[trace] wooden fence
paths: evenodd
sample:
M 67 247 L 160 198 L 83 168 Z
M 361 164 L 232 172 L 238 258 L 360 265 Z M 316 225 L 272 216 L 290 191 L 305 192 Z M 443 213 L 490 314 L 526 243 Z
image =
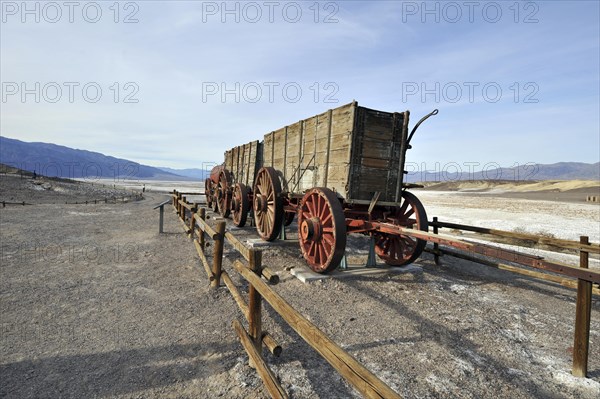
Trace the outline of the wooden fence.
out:
M 281 388 L 260 356 L 263 343 L 275 355 L 281 352 L 281 347 L 266 333 L 261 332 L 260 304 L 263 297 L 303 339 L 312 346 L 349 382 L 366 397 L 399 397 L 391 389 L 373 375 L 289 305 L 262 280 L 261 276 L 272 284 L 279 282 L 277 276 L 268 269 L 262 267 L 260 251 L 249 249 L 230 233 L 225 231 L 225 221 L 218 221 L 214 229 L 206 223 L 206 210 L 187 201 L 185 195 L 202 195 L 198 193 L 181 193 L 173 191 L 173 204 L 187 234 L 192 238 L 213 287 L 218 287 L 222 279 L 247 319 L 250 327 L 247 334 L 239 321 L 234 321 L 234 327 L 249 355 L 270 392 L 275 397 L 281 397 Z M 588 237 L 582 236 L 579 242 L 537 235 L 443 222 L 434 217 L 430 224 L 433 229 L 432 233 L 409 229 L 399 228 L 402 233 L 433 242 L 433 249 L 426 249 L 434 254 L 435 263 L 439 265 L 441 256 L 446 255 L 476 262 L 484 265 L 554 283 L 577 290 L 572 374 L 579 377 L 587 377 L 592 294 L 600 295 L 600 272 L 589 269 L 589 253 L 600 254 L 600 245 L 589 243 Z M 560 249 L 580 252 L 580 267 L 547 261 L 541 257 L 512 251 L 489 245 L 470 242 L 438 233 L 441 228 L 473 232 L 528 243 L 535 243 Z M 222 270 L 222 253 L 225 240 L 232 245 L 248 262 L 247 266 L 237 260 L 233 267 L 250 283 L 249 302 L 245 301 L 227 273 Z M 204 253 L 207 246 L 205 235 L 214 239 L 212 266 L 208 261 Z M 492 259 L 509 261 L 510 265 Z
M 519 257 L 517 252 L 511 261 L 512 265 L 491 260 L 494 254 L 468 253 L 440 247 L 438 242 L 434 241 L 433 249 L 428 251 L 434 254 L 435 263 L 439 265 L 441 255 L 447 255 L 479 263 L 484 265 L 554 283 L 577 290 L 572 369 L 572 374 L 578 377 L 587 377 L 589 349 L 589 340 L 592 300 L 592 294 L 600 295 L 600 288 L 597 271 L 589 271 L 589 253 L 600 254 L 600 245 L 590 243 L 588 236 L 581 236 L 579 241 L 575 241 L 518 232 L 513 232 L 439 221 L 435 216 L 429 225 L 433 227 L 433 234 L 438 236 L 440 228 L 447 228 L 459 231 L 467 231 L 511 240 L 520 244 L 531 243 L 543 245 L 561 250 L 578 251 L 580 259 L 579 269 L 569 265 L 546 262 L 540 257 L 536 257 L 525 255 Z M 477 257 L 473 255 L 486 255 L 490 258 Z M 542 271 L 531 270 L 536 267 Z M 584 273 L 575 273 L 579 270 Z
M 232 325 L 250 358 L 250 363 L 258 372 L 272 398 L 287 398 L 288 396 L 263 358 L 263 344 L 275 357 L 281 353 L 281 348 L 271 336 L 262 330 L 262 301 L 264 300 L 311 346 L 326 360 L 359 392 L 366 398 L 401 398 L 398 394 L 346 352 L 317 327 L 295 309 L 270 287 L 280 281 L 272 271 L 262 265 L 262 254 L 260 250 L 248 248 L 232 234 L 225 231 L 226 221 L 217 221 L 215 227 L 211 227 L 206 221 L 207 216 L 205 208 L 200 208 L 197 204 L 188 202 L 184 194 L 173 191 L 173 205 L 186 233 L 192 239 L 212 287 L 219 287 L 222 279 L 238 305 L 249 326 L 247 330 L 239 320 L 234 319 Z M 249 284 L 248 302 L 243 297 L 226 270 L 222 268 L 223 246 L 226 241 L 238 251 L 247 263 L 237 260 L 233 263 L 234 268 Z M 212 264 L 208 262 L 205 252 L 209 247 L 207 237 L 213 240 L 213 259 Z

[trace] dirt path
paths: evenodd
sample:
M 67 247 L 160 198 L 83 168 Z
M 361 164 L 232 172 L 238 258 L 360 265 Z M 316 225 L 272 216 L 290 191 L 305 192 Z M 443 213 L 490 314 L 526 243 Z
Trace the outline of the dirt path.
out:
M 190 241 L 185 237 L 171 207 L 167 207 L 164 235 L 157 234 L 158 213 L 151 208 L 167 197 L 152 193 L 146 200 L 127 204 L 77 205 L 52 204 L 0 209 L 0 237 L 2 244 L 0 275 L 0 397 L 15 398 L 61 397 L 145 398 L 190 397 L 263 398 L 266 392 L 255 372 L 246 365 L 247 358 L 231 327 L 231 320 L 241 316 L 225 287 L 212 292 Z M 427 255 L 416 263 L 421 272 L 333 280 L 303 285 L 283 268 L 303 264 L 297 247 L 276 245 L 264 252 L 264 263 L 282 276 L 276 291 L 400 394 L 407 397 L 596 398 L 600 395 L 600 302 L 593 300 L 589 380 L 576 379 L 570 375 L 575 292 L 444 257 L 444 266 L 438 269 Z M 266 357 L 286 389 L 294 398 L 342 398 L 359 396 L 267 306 L 264 327 L 284 346 L 281 358 Z M 360 237 L 351 239 L 351 257 L 357 261 L 367 257 Z M 257 236 L 251 227 L 232 229 L 240 238 Z M 227 247 L 225 267 L 230 270 L 236 253 Z
M 169 210 L 165 219 L 165 234 L 159 236 L 157 230 L 158 213 L 151 206 L 164 198 L 158 196 L 140 202 L 114 205 L 47 205 L 7 208 L 0 211 L 2 252 L 0 304 L 2 337 L 0 345 L 0 396 L 16 398 L 65 397 L 198 397 L 203 395 L 242 398 L 263 394 L 262 386 L 252 370 L 245 366 L 241 348 L 230 326 L 231 316 L 237 311 L 227 296 L 208 291 L 205 277 L 200 272 L 193 247 L 183 234 L 179 224 Z

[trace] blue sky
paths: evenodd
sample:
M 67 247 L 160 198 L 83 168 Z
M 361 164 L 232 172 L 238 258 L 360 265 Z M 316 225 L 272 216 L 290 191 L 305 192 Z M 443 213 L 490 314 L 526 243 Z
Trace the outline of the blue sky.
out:
M 448 162 L 511 165 L 530 162 L 549 163 L 561 161 L 599 162 L 600 158 L 600 10 L 598 1 L 416 2 L 390 1 L 286 2 L 240 2 L 158 1 L 112 2 L 76 2 L 72 9 L 61 3 L 27 2 L 28 14 L 20 2 L 2 2 L 1 33 L 1 135 L 22 140 L 49 142 L 100 152 L 156 166 L 202 167 L 204 162 L 222 162 L 224 150 L 261 137 L 268 132 L 354 100 L 367 107 L 388 111 L 410 110 L 413 123 L 436 107 L 441 112 L 426 122 L 416 135 L 407 159 L 429 169 Z

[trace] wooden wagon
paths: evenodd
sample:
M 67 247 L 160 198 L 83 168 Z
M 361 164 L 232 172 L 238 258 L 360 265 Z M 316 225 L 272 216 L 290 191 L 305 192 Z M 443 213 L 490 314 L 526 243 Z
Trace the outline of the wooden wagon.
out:
M 248 212 L 252 212 L 258 234 L 267 241 L 277 239 L 282 226 L 290 224 L 297 217 L 300 248 L 309 266 L 317 272 L 325 273 L 337 268 L 344 254 L 347 233 L 360 233 L 373 236 L 376 254 L 390 265 L 403 265 L 414 261 L 423 251 L 426 242 L 396 233 L 390 226 L 410 227 L 427 231 L 427 216 L 424 208 L 418 199 L 405 189 L 411 187 L 403 182 L 405 156 L 416 128 L 428 117 L 436 114 L 437 110 L 427 115 L 408 133 L 409 111 L 391 113 L 365 108 L 353 102 L 266 134 L 262 142 L 255 141 L 226 151 L 224 164 L 215 168 L 207 182 L 207 199 L 225 218 L 232 212 L 235 225 L 241 226 L 245 224 Z

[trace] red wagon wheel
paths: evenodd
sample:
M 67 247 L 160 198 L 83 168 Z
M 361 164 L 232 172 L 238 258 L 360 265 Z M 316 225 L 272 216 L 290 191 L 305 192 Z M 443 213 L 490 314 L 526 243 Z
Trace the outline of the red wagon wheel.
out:
M 230 199 L 231 195 L 230 191 L 231 179 L 232 181 L 230 172 L 224 169 L 220 174 L 217 186 L 218 208 L 220 214 L 225 218 L 229 217 L 230 211 Z
M 212 209 L 213 203 L 212 205 L 213 200 L 212 187 L 212 180 L 209 178 L 207 178 L 204 183 L 205 187 L 205 195 L 207 203 L 207 207 Z
M 346 243 L 346 231 L 345 218 L 341 204 L 334 192 L 326 188 L 313 188 L 306 193 L 302 199 L 298 215 L 298 224 L 300 248 L 305 259 L 313 271 L 320 273 L 327 273 L 337 268 L 344 254 Z
M 255 222 L 258 233 L 263 240 L 271 241 L 277 238 L 281 229 L 283 214 L 283 203 L 280 195 L 281 191 L 281 184 L 274 168 L 270 167 L 263 167 L 258 171 L 253 190 L 254 195 L 253 204 Z
M 396 235 L 377 232 L 373 234 L 375 239 L 375 251 L 380 258 L 387 264 L 393 266 L 400 266 L 414 262 L 422 253 L 426 245 L 426 241 L 403 235 Z M 428 225 L 426 212 L 421 202 L 411 193 L 405 191 L 402 195 L 403 203 L 398 207 L 394 207 L 389 218 L 392 223 L 401 226 L 426 231 L 428 230 Z
M 237 183 L 234 187 L 233 190 L 231 202 L 231 208 L 233 219 L 234 224 L 239 227 L 242 227 L 246 224 L 247 216 L 250 206 L 248 198 L 248 187 L 241 183 Z

